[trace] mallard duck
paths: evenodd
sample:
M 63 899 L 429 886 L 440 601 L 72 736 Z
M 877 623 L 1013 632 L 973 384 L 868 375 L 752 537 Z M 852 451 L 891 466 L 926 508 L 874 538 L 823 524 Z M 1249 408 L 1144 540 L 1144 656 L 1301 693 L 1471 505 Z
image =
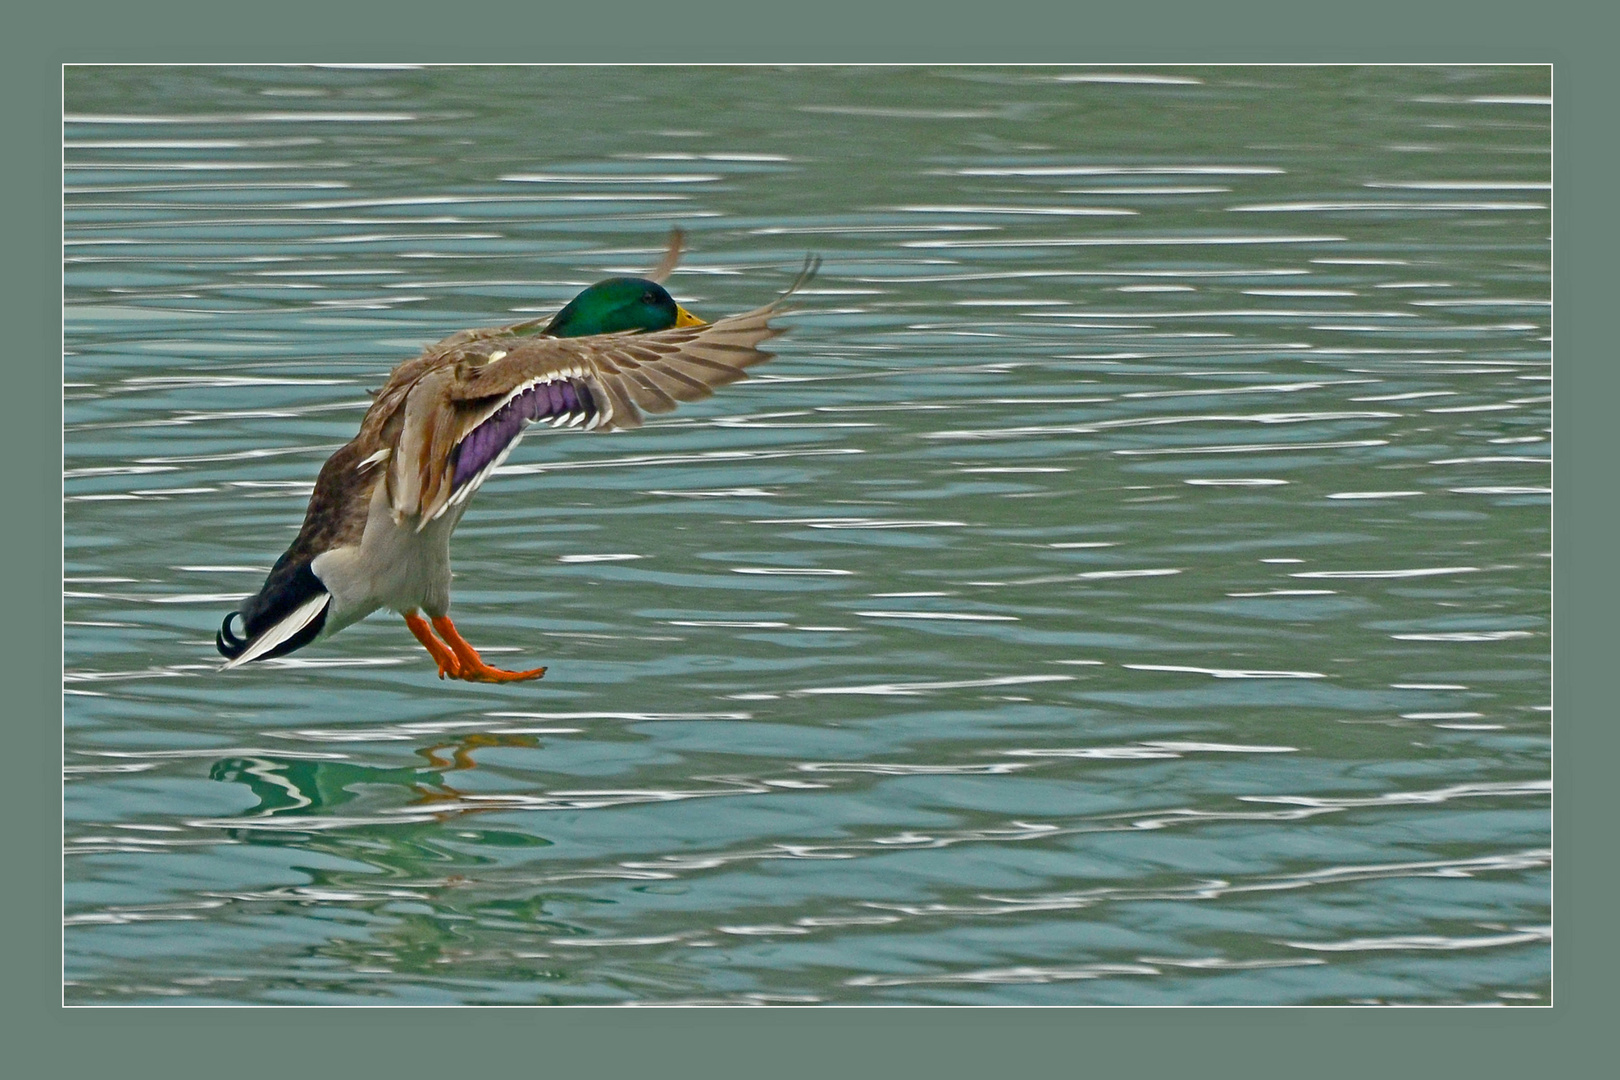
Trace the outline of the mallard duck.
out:
M 783 331 L 769 324 L 783 302 L 815 272 L 819 262 L 812 257 L 789 289 L 765 306 L 707 324 L 681 307 L 661 285 L 678 261 L 682 241 L 677 230 L 662 263 L 649 277 L 615 277 L 590 286 L 550 319 L 456 333 L 395 368 L 368 408 L 357 436 L 322 465 L 299 535 L 274 565 L 260 590 L 224 619 L 215 641 L 229 668 L 286 654 L 335 633 L 381 608 L 395 610 L 438 665 L 439 677 L 489 683 L 539 679 L 546 668 L 509 671 L 489 666 L 457 631 L 450 617 L 449 540 L 471 497 L 512 451 L 531 422 L 545 421 L 558 428 L 610 431 L 639 427 L 643 413 L 663 413 L 746 376 L 743 369 L 771 358 L 758 345 Z

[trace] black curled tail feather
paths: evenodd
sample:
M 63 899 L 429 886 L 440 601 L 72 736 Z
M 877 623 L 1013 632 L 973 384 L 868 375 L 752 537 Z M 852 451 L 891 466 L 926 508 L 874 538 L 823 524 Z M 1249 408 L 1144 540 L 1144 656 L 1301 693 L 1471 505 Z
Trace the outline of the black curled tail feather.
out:
M 330 604 L 330 594 L 311 569 L 308 560 L 292 560 L 288 554 L 279 559 L 260 591 L 245 602 L 240 610 L 227 614 L 216 636 L 216 648 L 230 662 L 226 666 L 285 655 L 315 640 L 323 629 Z M 232 625 L 234 619 L 240 622 L 244 636 L 238 636 Z
M 219 652 L 228 659 L 234 659 L 242 653 L 249 643 L 248 639 L 238 638 L 231 629 L 231 622 L 240 616 L 240 611 L 232 611 L 226 615 L 220 629 L 216 635 L 216 646 Z

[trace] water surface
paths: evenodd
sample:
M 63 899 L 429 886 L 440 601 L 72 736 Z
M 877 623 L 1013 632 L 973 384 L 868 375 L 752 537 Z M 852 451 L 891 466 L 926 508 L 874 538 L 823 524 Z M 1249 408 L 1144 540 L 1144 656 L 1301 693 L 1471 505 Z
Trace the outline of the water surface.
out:
M 66 87 L 66 991 L 69 1003 L 1546 1004 L 1550 992 L 1549 429 L 1549 77 L 1544 68 L 124 68 L 70 68 Z M 625 435 L 535 432 L 480 494 L 454 541 L 457 625 L 497 665 L 551 667 L 543 682 L 496 687 L 445 683 L 396 617 L 380 614 L 292 657 L 220 674 L 211 635 L 293 537 L 320 462 L 348 438 L 389 367 L 451 331 L 549 313 L 597 277 L 650 268 L 677 223 L 691 244 L 671 291 L 706 318 L 758 306 L 786 284 L 807 251 L 825 260 L 758 377 Z

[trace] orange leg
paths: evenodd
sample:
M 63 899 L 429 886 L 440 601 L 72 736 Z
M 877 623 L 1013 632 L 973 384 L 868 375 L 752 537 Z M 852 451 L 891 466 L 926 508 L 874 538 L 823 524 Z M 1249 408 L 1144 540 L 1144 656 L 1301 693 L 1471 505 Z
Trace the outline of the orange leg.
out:
M 472 646 L 461 637 L 448 615 L 432 618 L 432 627 L 451 649 L 458 664 L 458 669 L 455 673 L 444 672 L 441 662 L 441 671 L 454 677 L 470 681 L 487 682 L 505 682 L 538 679 L 544 675 L 546 668 L 542 667 L 521 672 L 508 671 L 487 665 Z
M 453 678 L 460 678 L 461 665 L 453 652 L 435 636 L 426 619 L 413 610 L 404 616 L 407 627 L 417 639 L 427 650 L 437 663 L 441 680 L 447 675 Z

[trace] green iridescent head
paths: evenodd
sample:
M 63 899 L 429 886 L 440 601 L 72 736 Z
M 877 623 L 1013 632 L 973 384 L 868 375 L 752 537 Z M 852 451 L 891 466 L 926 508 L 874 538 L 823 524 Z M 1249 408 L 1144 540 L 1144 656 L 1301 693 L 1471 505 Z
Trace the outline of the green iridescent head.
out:
M 662 286 L 648 279 L 632 277 L 617 277 L 597 283 L 582 292 L 560 311 L 541 332 L 554 337 L 580 337 L 629 331 L 652 332 L 678 327 L 705 325 L 703 321 L 693 316 L 678 304 Z

